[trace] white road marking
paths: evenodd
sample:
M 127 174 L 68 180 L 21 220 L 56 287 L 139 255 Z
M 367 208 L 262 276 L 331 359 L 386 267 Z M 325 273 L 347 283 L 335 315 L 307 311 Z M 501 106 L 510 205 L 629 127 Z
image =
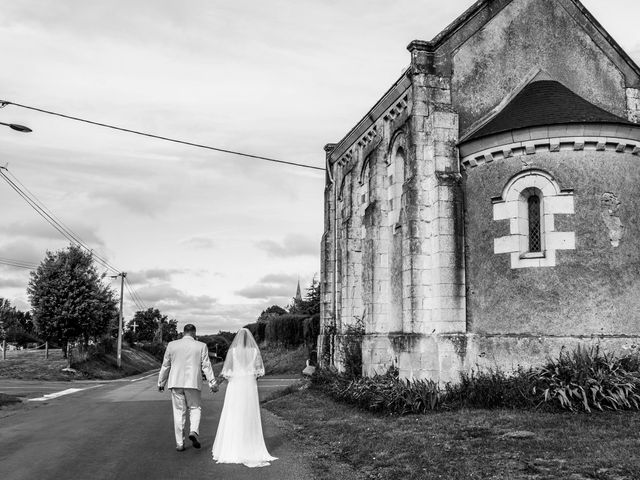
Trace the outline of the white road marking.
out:
M 141 380 L 152 376 L 157 375 L 157 372 L 156 372 L 149 374 L 145 376 L 129 380 L 131 382 L 133 382 Z
M 43 397 L 33 398 L 26 401 L 45 401 L 81 391 L 99 387 L 103 385 L 97 385 L 83 388 L 71 388 L 61 391 L 49 394 L 45 394 Z

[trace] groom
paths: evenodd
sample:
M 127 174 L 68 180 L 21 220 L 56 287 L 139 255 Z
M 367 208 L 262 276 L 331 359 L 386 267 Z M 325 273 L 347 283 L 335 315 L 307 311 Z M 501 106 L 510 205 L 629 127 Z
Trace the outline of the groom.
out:
M 162 366 L 159 373 L 158 382 L 158 389 L 162 392 L 167 384 L 171 391 L 176 447 L 176 451 L 184 451 L 184 427 L 188 409 L 190 424 L 190 432 L 188 436 L 195 448 L 200 448 L 201 444 L 198 439 L 201 414 L 201 401 L 202 371 L 206 377 L 212 392 L 218 390 L 209 358 L 207 345 L 196 340 L 196 326 L 187 323 L 184 327 L 184 334 L 182 338 L 169 343 L 165 352 Z

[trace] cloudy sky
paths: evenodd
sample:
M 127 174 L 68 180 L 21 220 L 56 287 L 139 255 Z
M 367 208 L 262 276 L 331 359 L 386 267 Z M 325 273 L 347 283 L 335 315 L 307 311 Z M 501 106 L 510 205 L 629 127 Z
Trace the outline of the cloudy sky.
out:
M 474 2 L 470 0 L 342 0 L 107 0 L 20 0 L 4 3 L 0 21 L 0 42 L 3 46 L 0 80 L 0 99 L 165 136 L 309 165 L 324 166 L 323 144 L 340 140 L 399 76 L 410 60 L 405 47 L 413 39 L 431 39 Z M 319 271 L 319 247 L 323 226 L 323 172 L 274 164 L 131 135 L 8 106 L 0 111 L 0 122 L 27 124 L 35 132 L 26 134 L 0 129 L 1 163 L 51 211 L 112 265 L 125 272 L 145 306 L 153 306 L 183 323 L 196 322 L 202 334 L 235 329 L 251 321 L 269 304 L 286 305 L 294 294 L 298 277 L 304 288 Z M 39 264 L 46 250 L 62 249 L 69 243 L 32 210 L 4 181 L 0 181 L 0 257 Z M 640 8 L 636 0 L 584 0 L 585 4 L 634 59 L 640 62 L 640 38 L 636 34 Z M 0 295 L 25 311 L 29 308 L 26 293 L 29 271 L 0 265 Z M 137 307 L 125 291 L 125 317 L 130 318 Z

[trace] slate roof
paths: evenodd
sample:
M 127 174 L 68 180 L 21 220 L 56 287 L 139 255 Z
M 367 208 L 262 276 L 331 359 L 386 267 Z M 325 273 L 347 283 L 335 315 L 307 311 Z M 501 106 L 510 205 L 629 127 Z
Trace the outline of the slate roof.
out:
M 467 141 L 507 131 L 531 127 L 564 124 L 591 123 L 603 123 L 633 125 L 638 125 L 594 105 L 576 94 L 559 82 L 552 80 L 539 80 L 531 83 L 526 86 L 500 111 L 484 125 L 463 141 Z

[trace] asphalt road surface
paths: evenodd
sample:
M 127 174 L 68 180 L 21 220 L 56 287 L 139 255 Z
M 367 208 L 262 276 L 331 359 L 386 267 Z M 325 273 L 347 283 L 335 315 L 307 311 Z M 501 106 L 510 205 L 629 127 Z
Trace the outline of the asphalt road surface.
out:
M 0 380 L 0 392 L 28 396 L 30 400 L 21 407 L 0 410 L 0 476 L 3 480 L 94 479 L 142 480 L 151 479 L 209 479 L 240 480 L 247 479 L 282 480 L 289 479 L 304 480 L 312 478 L 302 455 L 283 435 L 277 418 L 263 409 L 262 416 L 265 441 L 271 454 L 279 458 L 271 466 L 251 469 L 241 465 L 217 465 L 211 458 L 210 453 L 224 399 L 226 385 L 215 395 L 203 391 L 203 412 L 200 429 L 201 450 L 194 449 L 187 439 L 185 452 L 175 452 L 170 392 L 157 392 L 155 373 L 149 376 L 110 382 L 49 382 Z M 266 377 L 258 381 L 261 398 L 274 389 L 283 388 L 294 379 Z

